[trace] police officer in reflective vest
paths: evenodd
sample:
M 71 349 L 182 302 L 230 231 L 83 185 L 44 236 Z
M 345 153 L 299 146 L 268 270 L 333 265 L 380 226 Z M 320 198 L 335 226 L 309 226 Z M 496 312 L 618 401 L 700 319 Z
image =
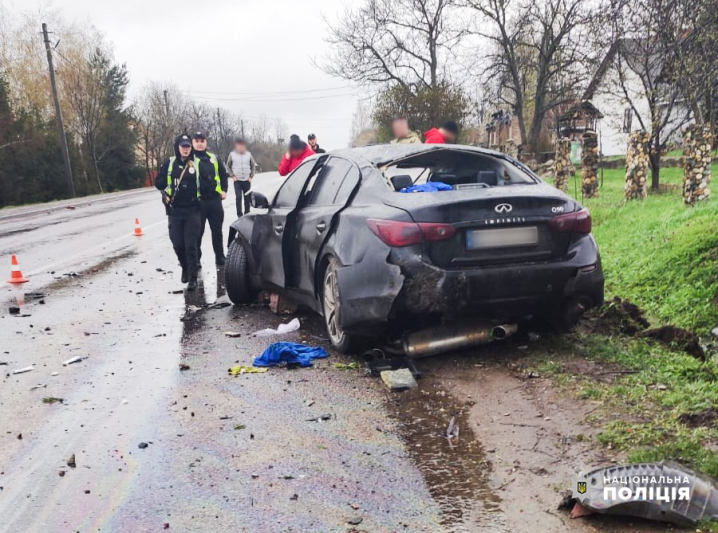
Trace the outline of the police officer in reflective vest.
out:
M 196 169 L 190 136 L 184 134 L 177 137 L 174 144 L 174 155 L 163 162 L 155 179 L 155 187 L 163 192 L 163 198 L 168 216 L 169 235 L 182 269 L 182 283 L 188 283 L 187 290 L 192 291 L 197 288 L 198 245 L 201 235 L 201 195 L 199 174 Z
M 199 173 L 201 192 L 201 228 L 199 240 L 199 255 L 201 259 L 201 242 L 207 220 L 209 222 L 215 256 L 216 265 L 221 266 L 225 264 L 225 258 L 223 246 L 223 233 L 224 209 L 221 201 L 227 197 L 228 181 L 228 175 L 224 165 L 215 154 L 207 151 L 207 138 L 203 132 L 197 132 L 192 135 L 192 143 L 195 165 Z

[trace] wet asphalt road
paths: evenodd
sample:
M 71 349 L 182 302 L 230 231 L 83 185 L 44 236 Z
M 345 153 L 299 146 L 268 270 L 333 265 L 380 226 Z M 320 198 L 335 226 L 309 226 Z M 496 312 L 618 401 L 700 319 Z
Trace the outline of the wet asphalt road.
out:
M 361 369 L 341 370 L 333 364 L 353 361 L 333 353 L 310 369 L 270 369 L 267 373 L 229 376 L 226 369 L 237 364 L 248 365 L 274 338 L 255 338 L 252 332 L 288 321 L 293 317 L 275 315 L 262 305 L 238 308 L 228 306 L 220 272 L 212 264 L 211 240 L 205 237 L 200 291 L 181 293 L 178 268 L 166 234 L 166 218 L 156 190 L 142 190 L 96 198 L 0 211 L 0 261 L 9 268 L 9 254 L 16 253 L 28 283 L 20 287 L 3 286 L 0 295 L 0 385 L 0 532 L 102 533 L 173 531 L 189 533 L 280 532 L 424 532 L 607 531 L 554 515 L 555 486 L 573 470 L 575 463 L 561 464 L 567 451 L 539 434 L 547 449 L 527 452 L 555 456 L 543 460 L 553 479 L 519 466 L 528 459 L 521 436 L 503 435 L 494 428 L 536 427 L 531 394 L 506 372 L 493 370 L 492 385 L 482 382 L 486 370 L 471 357 L 438 359 L 421 364 L 428 372 L 417 390 L 393 395 Z M 319 319 L 300 312 L 301 330 L 280 339 L 327 346 Z M 541 406 L 542 412 L 561 419 L 554 441 L 563 442 L 567 433 L 584 429 L 573 427 L 565 405 L 555 402 L 557 407 Z M 453 413 L 462 428 L 461 440 L 453 445 L 440 435 Z M 500 412 L 513 405 L 517 427 L 487 415 L 486 406 Z M 502 364 L 517 351 L 509 346 L 493 355 Z M 226 225 L 234 218 L 233 194 L 225 201 Z M 135 217 L 140 219 L 145 236 L 131 236 Z M 21 301 L 21 317 L 8 315 L 8 307 Z M 269 193 L 279 180 L 270 174 L 263 185 Z M 42 300 L 22 297 L 29 292 L 44 292 Z M 61 363 L 77 355 L 84 360 L 64 367 Z M 31 365 L 32 371 L 14 376 L 11 371 Z M 74 454 L 77 466 L 69 467 L 66 459 Z M 242 334 L 237 339 L 225 336 L 226 330 Z M 42 399 L 55 397 L 63 401 L 49 404 Z
M 206 308 L 207 304 L 228 301 L 213 265 L 210 240 L 205 238 L 201 291 L 177 294 L 179 271 L 166 234 L 166 219 L 156 191 L 137 191 L 91 201 L 83 200 L 33 209 L 4 210 L 0 215 L 0 256 L 9 265 L 9 254 L 16 253 L 28 283 L 19 287 L 3 286 L 0 341 L 0 416 L 0 532 L 101 532 L 158 531 L 167 523 L 175 531 L 346 531 L 354 521 L 364 531 L 436 531 L 440 513 L 382 404 L 385 392 L 358 370 L 335 370 L 336 355 L 308 370 L 271 369 L 268 373 L 230 377 L 226 370 L 235 363 L 248 364 L 272 339 L 252 338 L 251 332 L 285 321 L 265 308 Z M 303 331 L 285 337 L 314 344 L 326 344 L 317 321 L 300 316 Z M 134 218 L 139 217 L 145 236 L 132 236 Z M 225 202 L 228 224 L 235 207 L 232 195 Z M 22 316 L 10 316 L 8 307 L 19 302 Z M 44 292 L 42 301 L 22 297 L 29 292 Z M 35 370 L 14 376 L 11 371 L 32 365 Z M 78 355 L 83 361 L 66 366 L 61 363 Z M 241 338 L 225 337 L 226 330 L 241 332 Z M 71 454 L 76 456 L 76 467 L 66 465 Z M 42 401 L 51 397 L 63 400 L 52 405 Z M 329 421 L 308 421 L 329 413 Z M 180 372 L 179 363 L 191 366 Z

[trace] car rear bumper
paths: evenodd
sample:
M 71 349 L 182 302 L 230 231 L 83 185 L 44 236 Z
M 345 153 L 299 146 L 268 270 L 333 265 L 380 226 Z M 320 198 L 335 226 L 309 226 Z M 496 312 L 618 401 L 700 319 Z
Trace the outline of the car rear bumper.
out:
M 402 290 L 394 303 L 394 315 L 408 313 L 414 315 L 439 314 L 446 317 L 467 316 L 480 316 L 486 318 L 516 318 L 533 314 L 547 314 L 563 306 L 567 300 L 578 301 L 588 307 L 598 305 L 603 301 L 604 281 L 599 254 L 592 238 L 588 236 L 576 242 L 569 251 L 566 258 L 560 261 L 497 265 L 453 270 L 440 269 L 422 260 L 420 255 L 405 249 L 393 251 L 391 261 L 401 267 L 405 279 Z

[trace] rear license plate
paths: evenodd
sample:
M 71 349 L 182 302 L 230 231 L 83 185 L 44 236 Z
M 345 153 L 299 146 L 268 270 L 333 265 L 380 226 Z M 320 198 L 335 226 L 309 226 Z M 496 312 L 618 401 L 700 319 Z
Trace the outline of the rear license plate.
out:
M 466 235 L 466 246 L 468 250 L 472 250 L 489 248 L 510 247 L 516 246 L 533 245 L 538 243 L 538 229 L 535 227 L 506 228 L 468 231 Z

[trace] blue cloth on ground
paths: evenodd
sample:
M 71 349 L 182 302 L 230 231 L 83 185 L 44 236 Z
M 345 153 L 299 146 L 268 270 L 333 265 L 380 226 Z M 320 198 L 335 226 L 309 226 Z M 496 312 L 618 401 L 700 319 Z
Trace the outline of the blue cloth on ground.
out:
M 266 367 L 278 365 L 282 363 L 293 364 L 298 364 L 303 367 L 312 366 L 312 360 L 318 358 L 326 358 L 329 354 L 322 347 L 314 347 L 296 343 L 288 342 L 277 342 L 268 346 L 261 355 L 255 358 L 253 362 L 253 366 L 258 367 Z
M 402 189 L 398 192 L 405 193 L 411 193 L 432 192 L 452 190 L 452 186 L 442 182 L 428 182 L 418 185 L 413 185 Z

